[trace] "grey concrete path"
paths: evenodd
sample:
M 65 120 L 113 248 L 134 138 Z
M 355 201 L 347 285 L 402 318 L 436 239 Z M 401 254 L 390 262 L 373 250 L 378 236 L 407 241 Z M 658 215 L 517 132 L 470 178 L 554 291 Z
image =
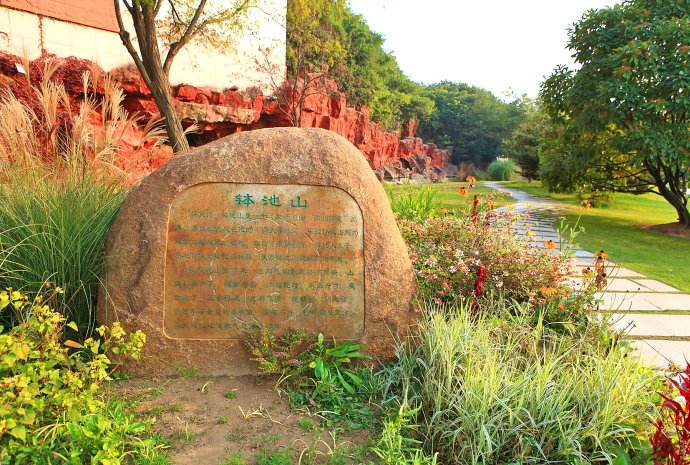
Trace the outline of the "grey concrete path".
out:
M 610 262 L 608 266 L 608 288 L 597 296 L 601 299 L 600 310 L 602 316 L 610 319 L 614 326 L 622 330 L 644 359 L 655 366 L 665 368 L 671 362 L 683 366 L 690 357 L 690 296 L 668 285 Z M 521 216 L 514 226 L 515 233 L 522 236 L 534 245 L 543 247 L 546 241 L 554 241 L 558 246 L 561 241 L 558 230 L 559 216 L 566 210 L 564 205 L 552 199 L 535 196 L 494 182 L 484 182 L 485 186 L 512 196 L 517 201 L 506 209 L 511 209 Z M 594 264 L 594 251 L 575 249 L 573 284 L 578 285 L 581 280 L 581 269 Z

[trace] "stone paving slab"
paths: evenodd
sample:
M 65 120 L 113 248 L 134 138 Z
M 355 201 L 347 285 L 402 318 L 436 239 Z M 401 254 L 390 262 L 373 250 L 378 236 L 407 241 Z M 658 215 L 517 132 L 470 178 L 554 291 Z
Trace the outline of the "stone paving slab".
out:
M 620 277 L 615 274 L 609 276 L 607 285 L 604 292 L 637 293 L 681 293 L 681 291 L 654 280 L 646 279 L 639 279 L 632 277 Z M 581 273 L 571 275 L 567 280 L 572 286 L 581 286 L 582 282 L 582 277 Z
M 656 314 L 627 313 L 610 315 L 610 321 L 615 327 L 626 332 L 627 336 L 642 337 L 658 337 L 670 339 L 679 338 L 688 338 L 688 344 L 690 344 L 690 315 Z
M 656 280 L 650 279 L 635 279 L 634 281 L 653 291 L 657 292 L 674 293 L 680 293 L 681 291 L 677 289 Z
M 636 311 L 663 310 L 690 310 L 690 295 L 674 293 L 640 293 L 638 294 L 630 293 L 605 292 L 597 295 L 602 301 L 600 306 L 600 310 L 628 311 L 632 312 Z
M 530 231 L 533 233 L 547 233 L 553 235 L 558 235 L 556 231 L 552 227 L 548 227 L 544 226 L 539 227 L 534 224 L 524 224 L 516 223 L 513 227 L 518 233 L 522 233 L 524 234 Z
M 682 341 L 648 340 L 637 340 L 632 342 L 638 353 L 644 361 L 652 366 L 660 368 L 667 368 L 671 362 L 680 367 L 686 366 L 686 360 L 690 360 L 690 342 Z
M 560 236 L 556 233 L 552 231 L 546 231 L 524 230 L 514 230 L 513 233 L 521 237 L 539 236 L 544 237 L 542 236 L 547 236 L 551 238 L 560 240 Z
M 636 339 L 631 342 L 645 361 L 655 367 L 666 368 L 670 361 L 682 366 L 690 359 L 690 296 L 664 283 L 648 278 L 642 274 L 609 262 L 607 266 L 608 284 L 606 291 L 596 294 L 600 299 L 599 309 L 603 318 L 610 318 L 616 327 L 628 330 L 627 337 Z M 534 246 L 543 247 L 545 240 L 552 240 L 558 244 L 557 218 L 564 212 L 564 205 L 549 198 L 542 198 L 495 183 L 488 182 L 484 185 L 509 194 L 517 201 L 510 209 L 521 216 L 513 227 L 513 231 Z M 576 285 L 582 285 L 582 270 L 586 267 L 594 268 L 594 254 L 588 251 L 577 249 L 571 262 L 572 274 L 570 281 Z M 687 315 L 682 314 L 660 313 L 665 310 L 688 311 Z M 672 340 L 688 336 L 688 341 Z M 614 314 L 604 313 L 608 311 L 619 312 Z
M 610 274 L 610 276 L 617 277 L 623 277 L 636 278 L 643 277 L 645 276 L 641 274 L 632 270 L 622 267 L 617 267 L 613 269 L 613 270 Z
M 607 292 L 653 292 L 654 290 L 639 283 L 630 279 L 614 277 L 614 278 L 608 280 L 608 283 L 606 289 Z
M 515 235 L 524 239 L 527 239 L 543 241 L 549 239 L 555 241 L 560 241 L 560 237 L 556 234 L 536 233 L 524 234 L 518 233 L 514 233 Z
M 623 267 L 620 267 L 614 264 L 609 262 L 607 265 L 607 274 L 611 277 L 616 277 L 623 278 L 621 277 L 634 278 L 645 278 L 645 276 L 639 273 Z M 593 268 L 593 260 L 589 259 L 585 259 L 579 258 L 574 261 L 574 266 L 577 270 L 578 274 L 582 275 L 581 274 L 581 269 L 588 267 Z

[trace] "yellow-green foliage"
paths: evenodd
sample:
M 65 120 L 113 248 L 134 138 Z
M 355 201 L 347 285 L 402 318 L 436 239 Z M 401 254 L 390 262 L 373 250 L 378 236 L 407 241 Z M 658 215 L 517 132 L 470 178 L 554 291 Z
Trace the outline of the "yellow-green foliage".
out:
M 98 338 L 88 338 L 83 344 L 61 338 L 64 325 L 76 331 L 76 324 L 67 322 L 62 315 L 53 311 L 38 297 L 31 301 L 18 291 L 10 289 L 0 292 L 0 315 L 7 320 L 7 313 L 14 313 L 14 320 L 21 322 L 6 333 L 0 325 L 0 464 L 42 464 L 55 463 L 116 465 L 123 462 L 123 458 L 128 455 L 138 456 L 156 454 L 154 440 L 139 437 L 147 430 L 147 423 L 137 421 L 125 413 L 121 403 L 104 401 L 100 395 L 100 387 L 109 378 L 110 354 L 137 359 L 145 342 L 145 335 L 139 331 L 127 335 L 119 324 L 97 328 Z
M 582 335 L 562 334 L 551 325 L 533 324 L 527 307 L 513 306 L 501 310 L 501 302 L 497 300 L 477 310 L 470 302 L 457 307 L 428 306 L 414 337 L 402 343 L 398 350 L 399 362 L 387 369 L 403 394 L 409 393 L 410 404 L 422 408 L 418 419 L 425 444 L 438 453 L 440 463 L 497 465 L 514 464 L 544 464 L 649 463 L 613 460 L 624 451 L 633 456 L 644 456 L 651 426 L 649 419 L 655 412 L 657 377 L 635 357 L 619 346 L 598 343 L 587 335 L 597 327 L 584 329 Z

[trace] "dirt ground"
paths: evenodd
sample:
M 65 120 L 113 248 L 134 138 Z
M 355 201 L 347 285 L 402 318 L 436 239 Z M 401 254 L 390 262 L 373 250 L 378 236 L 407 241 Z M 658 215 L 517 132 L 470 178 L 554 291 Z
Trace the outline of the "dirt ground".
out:
M 170 441 L 169 455 L 174 465 L 217 465 L 268 464 L 272 465 L 305 464 L 353 464 L 370 462 L 366 452 L 370 433 L 365 431 L 347 432 L 324 428 L 321 416 L 307 410 L 291 411 L 285 394 L 276 389 L 275 379 L 253 376 L 231 377 L 207 377 L 191 375 L 172 378 L 153 378 L 116 381 L 110 387 L 110 393 L 128 399 L 139 416 L 155 418 L 154 431 Z
M 666 224 L 663 224 L 651 226 L 648 229 L 653 230 L 669 235 L 676 237 L 682 237 L 680 238 L 690 239 L 690 227 L 686 227 L 677 223 L 670 223 Z

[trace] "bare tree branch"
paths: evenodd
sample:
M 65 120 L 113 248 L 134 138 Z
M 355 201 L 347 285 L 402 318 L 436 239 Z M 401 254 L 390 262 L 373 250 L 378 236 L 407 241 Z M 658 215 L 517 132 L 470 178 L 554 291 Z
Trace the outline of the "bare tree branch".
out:
M 169 71 L 172 65 L 172 61 L 182 47 L 190 41 L 196 28 L 197 23 L 202 16 L 207 0 L 201 0 L 194 14 L 182 36 L 177 41 L 170 44 L 170 46 L 163 65 L 163 70 L 167 77 L 169 75 Z
M 154 16 L 156 16 L 157 17 L 159 13 L 162 6 L 165 2 L 164 0 L 156 0 L 156 3 L 154 9 Z
M 148 87 L 150 88 L 152 84 L 151 80 L 139 55 L 131 42 L 131 38 L 129 33 L 125 28 L 120 9 L 119 0 L 114 0 L 116 16 L 119 28 L 119 35 L 121 40 L 131 56 L 138 70 Z

